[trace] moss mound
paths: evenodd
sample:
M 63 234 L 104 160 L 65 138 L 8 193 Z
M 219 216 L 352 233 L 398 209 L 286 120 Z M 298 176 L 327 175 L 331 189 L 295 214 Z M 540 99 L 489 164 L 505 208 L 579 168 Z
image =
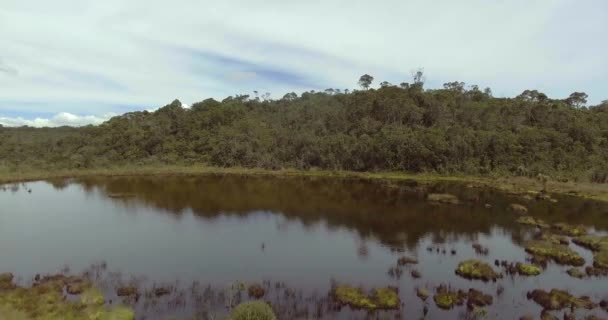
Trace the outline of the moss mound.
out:
M 391 287 L 375 289 L 371 295 L 367 295 L 362 289 L 346 285 L 341 285 L 333 288 L 333 298 L 339 303 L 343 305 L 348 305 L 354 308 L 370 310 L 383 309 L 395 309 L 399 308 L 400 301 L 397 290 Z
M 427 196 L 427 200 L 433 202 L 448 204 L 458 204 L 460 203 L 459 199 L 455 196 L 450 194 L 430 194 Z
M 463 305 L 465 300 L 465 296 L 463 292 L 454 291 L 450 290 L 445 287 L 439 287 L 436 293 L 433 297 L 434 303 L 435 301 L 436 306 L 442 309 L 448 310 L 452 308 L 457 305 Z
M 600 251 L 604 247 L 608 247 L 608 236 L 586 235 L 584 236 L 580 236 L 572 239 L 573 242 L 578 245 L 594 251 Z
M 66 277 L 50 277 L 30 288 L 24 288 L 18 287 L 0 292 L 0 318 L 7 319 L 40 320 L 51 320 L 55 319 L 70 320 L 134 320 L 135 316 L 133 310 L 122 306 L 108 308 L 104 306 L 104 297 L 96 288 L 89 288 L 84 290 L 79 300 L 74 302 L 68 301 L 63 293 L 66 286 Z
M 578 308 L 592 309 L 597 306 L 591 301 L 589 297 L 575 297 L 566 291 L 554 289 L 549 292 L 537 289 L 527 294 L 528 299 L 531 299 L 541 306 L 546 310 L 559 310 L 569 308 L 575 309 Z
M 567 274 L 572 277 L 580 279 L 584 278 L 586 274 L 578 268 L 571 268 L 567 270 Z
M 479 279 L 484 281 L 495 280 L 501 277 L 501 275 L 495 272 L 490 265 L 484 262 L 478 260 L 470 259 L 472 260 L 467 260 L 460 263 L 459 264 L 456 270 L 456 274 L 465 278 L 470 279 Z
M 531 216 L 525 215 L 527 216 L 522 216 L 517 219 L 516 222 L 520 224 L 527 225 L 540 228 L 549 228 L 549 225 L 541 219 L 537 219 Z
M 542 268 L 538 266 L 533 264 L 517 263 L 516 266 L 517 272 L 521 275 L 530 276 L 534 276 L 538 275 L 542 272 Z
M 254 302 L 248 302 L 240 304 L 235 308 L 230 315 L 229 320 L 276 320 L 276 317 L 271 307 L 265 302 L 256 301 Z
M 565 245 L 557 244 L 548 241 L 538 240 L 536 241 L 531 241 L 527 243 L 525 248 L 526 252 L 536 256 L 541 256 L 549 258 L 560 264 L 578 266 L 582 266 L 585 262 L 584 258 L 574 251 Z
M 557 223 L 552 225 L 552 229 L 561 234 L 562 234 L 574 237 L 582 236 L 587 234 L 587 229 L 583 226 L 576 226 L 564 223 Z
M 602 269 L 608 269 L 608 246 L 604 246 L 601 251 L 596 252 L 594 255 L 594 267 Z

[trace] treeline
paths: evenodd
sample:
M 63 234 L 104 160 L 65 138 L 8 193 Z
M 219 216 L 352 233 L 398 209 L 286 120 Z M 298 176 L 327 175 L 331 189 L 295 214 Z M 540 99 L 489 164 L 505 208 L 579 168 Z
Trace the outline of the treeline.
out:
M 102 125 L 77 128 L 0 128 L 0 169 L 8 170 L 94 168 L 131 164 L 142 165 L 168 164 L 257 167 L 270 169 L 289 168 L 364 171 L 394 171 L 508 175 L 535 176 L 542 173 L 556 179 L 569 178 L 608 182 L 608 102 L 586 108 L 586 94 L 577 92 L 564 100 L 552 99 L 535 90 L 527 90 L 515 98 L 494 98 L 489 89 L 481 90 L 476 86 L 467 87 L 461 82 L 446 83 L 443 89 L 425 90 L 420 72 L 411 84 L 402 82 L 398 87 L 384 81 L 379 89 L 370 89 L 372 76 L 362 76 L 359 83 L 363 89 L 351 92 L 331 89 L 320 92 L 290 93 L 278 100 L 240 95 L 219 101 L 208 99 L 184 109 L 178 100 L 153 112 L 132 112 L 113 118 Z

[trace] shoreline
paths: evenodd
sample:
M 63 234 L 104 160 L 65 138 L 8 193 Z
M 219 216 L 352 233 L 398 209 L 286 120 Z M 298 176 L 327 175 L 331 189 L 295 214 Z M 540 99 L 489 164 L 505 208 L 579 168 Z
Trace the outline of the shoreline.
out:
M 377 181 L 397 182 L 404 181 L 415 181 L 422 184 L 427 184 L 439 182 L 450 182 L 467 184 L 479 188 L 490 188 L 513 194 L 535 194 L 543 189 L 543 183 L 534 179 L 521 177 L 485 177 L 465 175 L 445 175 L 426 173 L 389 172 L 365 172 L 285 169 L 278 170 L 256 169 L 235 167 L 227 168 L 203 166 L 168 166 L 127 166 L 111 168 L 97 169 L 45 171 L 7 172 L 0 172 L 0 184 L 5 184 L 38 181 L 52 179 L 63 179 L 96 176 L 110 177 L 131 176 L 176 176 L 185 175 L 189 176 L 220 175 L 289 177 L 349 178 Z M 571 196 L 597 201 L 608 202 L 608 184 L 603 184 L 579 182 L 568 182 L 548 181 L 546 185 L 548 193 Z

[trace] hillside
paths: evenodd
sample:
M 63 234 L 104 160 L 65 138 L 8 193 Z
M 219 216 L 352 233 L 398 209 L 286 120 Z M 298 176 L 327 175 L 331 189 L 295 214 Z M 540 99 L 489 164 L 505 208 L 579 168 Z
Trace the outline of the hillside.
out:
M 465 88 L 464 83 L 447 83 L 442 90 L 424 90 L 422 82 L 397 86 L 382 82 L 382 88 L 357 90 L 352 92 L 329 89 L 323 92 L 291 93 L 276 101 L 245 96 L 229 97 L 220 102 L 209 98 L 184 109 L 177 100 L 153 112 L 132 112 L 113 118 L 102 125 L 77 128 L 14 128 L 0 127 L 0 171 L 14 171 L 98 168 L 125 165 L 180 165 L 201 164 L 224 167 L 319 169 L 330 170 L 432 172 L 443 174 L 499 175 L 536 177 L 540 173 L 558 179 L 573 178 L 586 181 L 608 182 L 608 102 L 585 108 L 585 94 L 575 93 L 565 100 L 552 99 L 541 93 L 527 90 L 515 98 L 494 98 L 489 89 L 483 91 L 474 86 Z

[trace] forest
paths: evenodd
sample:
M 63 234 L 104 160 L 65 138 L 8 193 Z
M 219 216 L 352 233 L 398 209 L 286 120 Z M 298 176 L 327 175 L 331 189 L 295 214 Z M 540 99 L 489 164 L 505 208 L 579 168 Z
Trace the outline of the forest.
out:
M 328 89 L 320 92 L 288 93 L 280 99 L 270 99 L 268 94 L 231 96 L 219 101 L 207 99 L 186 108 L 177 100 L 153 112 L 146 111 L 126 113 L 97 126 L 46 128 L 18 127 L 0 127 L 0 171 L 13 172 L 43 170 L 109 168 L 127 165 L 199 165 L 273 169 L 340 170 L 364 172 L 393 171 L 416 173 L 460 174 L 484 176 L 548 176 L 554 179 L 573 179 L 577 181 L 608 182 L 608 100 L 594 106 L 586 106 L 587 94 L 575 91 L 567 99 L 553 99 L 536 90 L 527 90 L 512 98 L 493 97 L 491 90 L 456 82 L 445 83 L 442 89 L 424 89 L 424 76 L 418 71 L 411 83 L 391 84 L 383 81 L 378 89 L 372 88 L 373 76 L 365 75 L 359 79 L 360 90 Z

